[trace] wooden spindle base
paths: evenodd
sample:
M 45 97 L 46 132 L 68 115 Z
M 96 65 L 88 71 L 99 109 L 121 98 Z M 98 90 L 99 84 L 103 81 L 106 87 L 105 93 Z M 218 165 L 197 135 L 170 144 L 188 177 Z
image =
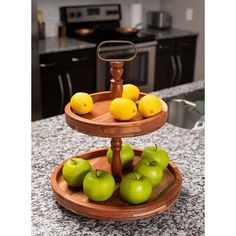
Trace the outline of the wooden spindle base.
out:
M 121 138 L 112 138 L 111 141 L 111 148 L 113 152 L 113 154 L 111 166 L 113 177 L 115 178 L 116 182 L 120 182 L 122 178 L 122 167 L 121 162 L 120 153 L 122 146 L 122 142 Z
M 112 77 L 113 78 L 109 81 L 111 82 L 110 87 L 111 95 L 112 99 L 114 99 L 122 96 L 123 90 L 123 79 L 122 81 L 121 77 L 123 73 L 123 67 L 124 63 L 122 62 L 118 62 L 119 61 L 115 62 L 110 62 L 111 67 L 110 70 Z

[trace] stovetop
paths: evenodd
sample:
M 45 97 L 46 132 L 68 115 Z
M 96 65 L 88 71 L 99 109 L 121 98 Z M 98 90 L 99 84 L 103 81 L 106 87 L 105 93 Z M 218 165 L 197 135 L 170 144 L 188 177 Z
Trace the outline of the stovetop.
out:
M 120 27 L 121 11 L 120 4 L 106 4 L 102 5 L 94 5 L 80 6 L 76 6 L 60 7 L 60 17 L 61 21 L 65 24 L 67 31 L 67 36 L 73 38 L 79 39 L 88 42 L 98 44 L 104 41 L 109 40 L 125 40 L 130 41 L 134 43 L 141 43 L 155 40 L 155 35 L 150 33 L 140 32 L 134 35 L 126 35 L 118 33 L 115 29 Z M 82 36 L 75 33 L 75 30 L 80 28 L 87 28 L 96 30 L 93 35 L 87 36 Z
M 96 32 L 92 35 L 88 36 L 80 36 L 73 32 L 68 32 L 68 37 L 79 39 L 88 42 L 98 44 L 106 40 L 127 40 L 132 42 L 136 44 L 155 40 L 155 36 L 152 34 L 147 33 L 143 32 L 142 31 L 136 34 L 132 35 L 123 35 L 118 33 L 114 30 L 106 30 L 108 31 Z

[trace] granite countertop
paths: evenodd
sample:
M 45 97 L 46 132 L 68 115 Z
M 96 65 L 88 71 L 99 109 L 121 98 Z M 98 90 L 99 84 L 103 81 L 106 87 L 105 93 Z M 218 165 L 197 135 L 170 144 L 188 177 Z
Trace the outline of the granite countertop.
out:
M 195 91 L 204 89 L 204 80 L 198 80 L 193 82 L 180 85 L 171 88 L 163 89 L 158 91 L 152 92 L 153 94 L 157 95 L 162 98 L 166 98 L 165 99 L 174 97 L 185 94 L 190 93 Z
M 91 43 L 71 38 L 60 38 L 56 36 L 54 37 L 47 37 L 44 39 L 39 40 L 39 54 L 45 54 L 58 52 L 62 52 L 76 50 L 81 49 L 92 48 L 96 47 L 96 44 Z M 154 34 L 157 40 L 160 39 L 165 39 L 182 37 L 191 36 L 197 35 L 199 33 L 194 32 L 177 29 L 172 28 L 168 30 L 159 30 L 147 28 L 146 28 L 141 31 L 142 32 L 152 34 Z
M 75 50 L 92 48 L 96 47 L 96 44 L 90 43 L 83 41 L 71 38 L 47 37 L 45 39 L 41 40 L 39 40 L 39 54 L 45 54 L 59 52 L 70 51 Z
M 171 125 L 167 123 L 159 130 L 147 135 L 136 137 L 123 139 L 124 142 L 128 142 L 131 146 L 143 147 L 155 143 L 168 150 L 171 160 L 176 163 L 182 173 L 183 181 L 181 194 L 170 212 L 160 214 L 146 219 L 129 222 L 101 221 L 91 219 L 77 215 L 65 209 L 57 204 L 54 198 L 50 185 L 50 178 L 52 172 L 58 164 L 77 153 L 100 147 L 110 146 L 110 139 L 90 136 L 74 131 L 66 124 L 64 115 L 60 115 L 38 121 L 32 123 L 32 227 L 32 235 L 120 235 L 159 235 L 163 236 L 172 235 L 204 235 L 204 129 L 192 130 L 184 129 Z M 189 89 L 200 87 L 200 81 L 195 84 L 191 84 L 185 85 L 185 92 Z M 171 94 L 177 88 L 173 88 L 168 90 Z M 159 91 L 159 94 L 167 94 L 167 89 L 165 92 Z M 178 87 L 179 94 L 181 89 Z
M 157 40 L 166 39 L 177 38 L 191 36 L 196 36 L 199 34 L 196 32 L 183 30 L 181 29 L 172 28 L 165 30 L 161 30 L 150 28 L 144 28 L 143 31 L 150 34 L 154 34 Z

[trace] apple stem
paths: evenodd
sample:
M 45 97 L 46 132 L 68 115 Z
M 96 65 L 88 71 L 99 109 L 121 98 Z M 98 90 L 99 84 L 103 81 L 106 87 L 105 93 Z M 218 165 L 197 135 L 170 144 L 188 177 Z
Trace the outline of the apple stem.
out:
M 158 163 L 155 161 L 153 161 L 149 163 L 149 166 L 154 166 Z
M 131 173 L 132 175 L 133 176 L 134 176 L 137 181 L 138 179 L 135 173 Z
M 97 179 L 99 176 L 99 170 L 97 169 L 96 168 L 95 172 Z
M 157 152 L 157 144 L 155 144 L 156 150 Z
M 73 159 L 70 160 L 74 162 L 74 164 L 76 164 L 76 161 Z

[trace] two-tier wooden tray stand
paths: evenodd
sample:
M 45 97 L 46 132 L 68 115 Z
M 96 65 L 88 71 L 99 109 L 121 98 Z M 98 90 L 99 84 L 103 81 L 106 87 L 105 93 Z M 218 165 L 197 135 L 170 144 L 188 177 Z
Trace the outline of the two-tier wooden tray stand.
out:
M 56 167 L 51 177 L 51 184 L 54 195 L 58 203 L 73 212 L 88 217 L 103 220 L 116 220 L 120 221 L 140 219 L 162 212 L 169 211 L 179 195 L 181 190 L 182 178 L 180 172 L 175 164 L 171 161 L 164 172 L 163 179 L 153 190 L 152 194 L 148 202 L 140 205 L 131 205 L 123 201 L 119 192 L 119 184 L 123 175 L 132 170 L 132 167 L 129 171 L 122 172 L 121 168 L 120 153 L 122 142 L 122 138 L 138 136 L 150 133 L 159 129 L 165 124 L 167 117 L 167 104 L 161 99 L 162 107 L 162 111 L 156 115 L 145 119 L 139 113 L 132 120 L 125 122 L 114 120 L 109 112 L 109 105 L 113 98 L 121 97 L 123 89 L 123 81 L 121 78 L 123 71 L 123 61 L 110 61 L 112 77 L 110 91 L 91 94 L 94 103 L 94 107 L 90 113 L 83 115 L 78 115 L 72 112 L 69 102 L 65 108 L 65 113 L 66 121 L 70 127 L 78 131 L 89 135 L 103 137 L 111 138 L 111 148 L 113 152 L 112 164 L 110 165 L 106 157 L 107 148 L 103 148 L 86 152 L 70 158 L 78 157 L 86 159 L 91 163 L 93 169 L 102 169 L 111 172 L 116 181 L 116 189 L 111 198 L 104 202 L 96 202 L 89 200 L 83 192 L 82 188 L 75 188 L 69 187 L 63 178 L 62 173 L 62 169 L 65 161 Z M 143 149 L 134 148 L 135 158 L 133 162 L 133 167 L 139 160 Z M 139 99 L 146 94 L 140 93 Z

